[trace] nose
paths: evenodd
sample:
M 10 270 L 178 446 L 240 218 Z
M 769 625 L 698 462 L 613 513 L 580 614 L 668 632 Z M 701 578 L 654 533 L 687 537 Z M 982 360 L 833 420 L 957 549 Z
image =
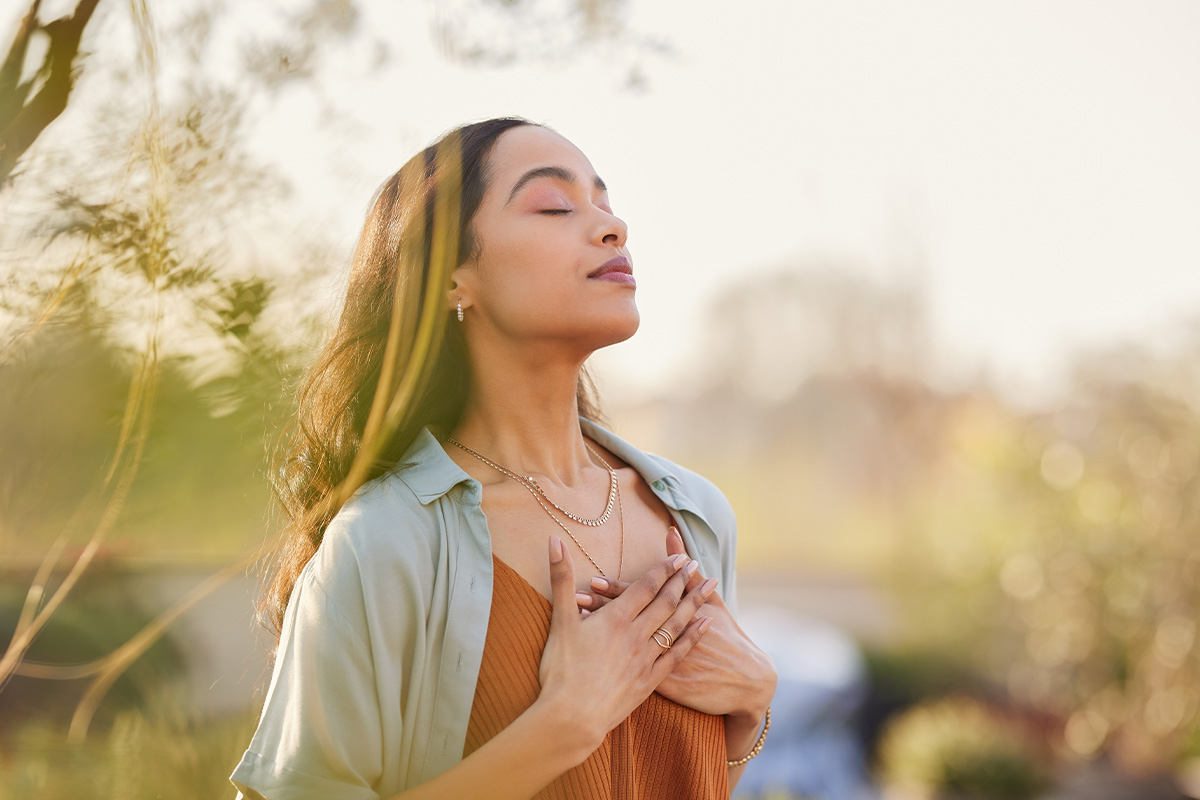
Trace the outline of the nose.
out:
M 619 248 L 625 245 L 628 233 L 627 224 L 620 218 L 602 209 L 597 210 L 601 216 L 596 231 L 596 237 L 602 244 L 615 246 Z

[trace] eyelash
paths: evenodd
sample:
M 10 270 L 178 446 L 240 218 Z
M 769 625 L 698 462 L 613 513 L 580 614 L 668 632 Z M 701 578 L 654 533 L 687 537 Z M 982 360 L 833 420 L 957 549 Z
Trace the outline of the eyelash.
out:
M 553 215 L 565 215 L 571 212 L 567 209 L 546 209 L 538 212 L 542 214 Z

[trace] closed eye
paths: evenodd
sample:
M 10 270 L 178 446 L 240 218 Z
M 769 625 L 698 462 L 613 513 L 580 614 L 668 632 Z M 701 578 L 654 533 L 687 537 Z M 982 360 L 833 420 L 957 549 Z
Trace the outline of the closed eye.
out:
M 570 213 L 570 209 L 545 209 L 538 212 L 542 214 L 555 215 L 561 215 Z

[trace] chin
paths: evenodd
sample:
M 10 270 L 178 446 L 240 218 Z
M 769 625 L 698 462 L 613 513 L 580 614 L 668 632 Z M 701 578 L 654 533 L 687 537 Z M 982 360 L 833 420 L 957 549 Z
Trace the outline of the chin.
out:
M 631 338 L 637 331 L 640 325 L 640 315 L 635 306 L 619 319 L 612 319 L 611 334 L 604 346 L 623 342 Z
M 593 353 L 603 348 L 623 342 L 631 338 L 638 330 L 640 319 L 636 312 L 620 316 L 611 315 L 601 319 L 591 319 L 583 330 L 578 328 L 570 337 L 581 344 L 584 352 Z

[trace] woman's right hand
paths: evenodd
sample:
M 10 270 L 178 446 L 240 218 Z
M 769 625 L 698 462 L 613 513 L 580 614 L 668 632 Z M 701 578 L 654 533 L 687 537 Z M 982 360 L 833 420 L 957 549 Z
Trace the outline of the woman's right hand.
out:
M 687 592 L 685 586 L 698 565 L 683 555 L 670 556 L 654 566 L 616 598 L 588 616 L 580 615 L 576 602 L 573 562 L 559 537 L 550 536 L 549 553 L 553 610 L 550 630 L 540 665 L 541 692 L 537 702 L 556 710 L 579 736 L 580 762 L 601 744 L 605 735 L 633 712 L 699 641 L 712 619 L 694 616 L 713 590 L 704 591 L 698 586 Z M 674 644 L 665 650 L 652 638 L 659 628 L 669 633 Z

